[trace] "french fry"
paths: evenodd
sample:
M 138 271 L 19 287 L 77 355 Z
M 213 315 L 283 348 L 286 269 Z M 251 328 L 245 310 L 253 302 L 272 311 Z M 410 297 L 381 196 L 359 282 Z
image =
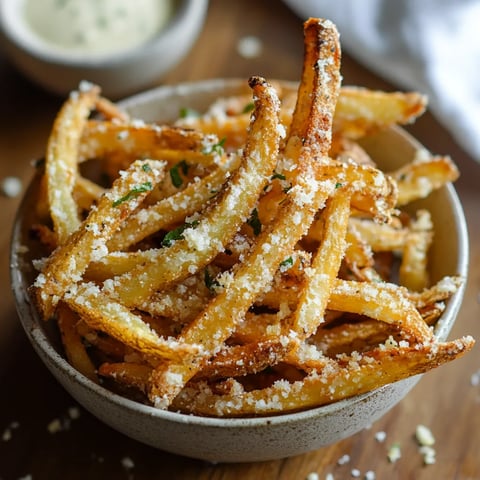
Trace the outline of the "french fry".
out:
M 429 211 L 421 210 L 417 212 L 417 218 L 412 221 L 410 225 L 410 231 L 407 237 L 402 253 L 402 258 L 399 273 L 399 283 L 404 286 L 413 291 L 420 291 L 427 287 L 429 283 L 428 268 L 427 270 L 428 251 L 433 238 L 433 226 L 431 221 Z
M 129 218 L 109 243 L 109 249 L 114 250 L 122 250 L 140 241 L 159 230 L 170 227 L 175 224 L 181 222 L 187 217 L 201 210 L 221 189 L 226 180 L 240 165 L 240 158 L 234 154 L 227 162 L 197 182 L 193 182 L 186 186 L 185 189 L 137 212 Z
M 91 327 L 102 331 L 131 347 L 147 354 L 156 355 L 166 359 L 190 358 L 195 353 L 203 349 L 200 345 L 185 344 L 177 341 L 173 338 L 160 338 L 139 316 L 134 314 L 124 306 L 110 299 L 95 285 L 91 283 L 81 283 L 66 294 L 64 298 L 66 303 L 81 316 L 84 321 Z
M 230 393 L 221 395 L 215 394 L 203 383 L 186 388 L 175 400 L 173 408 L 186 412 L 194 412 L 201 415 L 237 417 L 257 415 L 268 415 L 291 412 L 326 404 L 361 393 L 367 392 L 385 384 L 401 380 L 409 376 L 423 373 L 461 356 L 473 347 L 472 337 L 465 337 L 454 341 L 443 343 L 427 343 L 420 346 L 407 346 L 395 348 L 377 348 L 368 353 L 353 357 L 345 356 L 343 361 L 336 362 L 320 360 L 320 369 L 313 372 L 302 380 L 292 383 L 282 380 L 275 383 L 270 387 L 246 392 L 239 383 L 235 383 Z
M 432 156 L 422 150 L 421 149 L 413 161 L 390 173 L 390 174 L 396 181 L 399 190 L 397 206 L 403 206 L 417 199 L 424 198 L 436 189 L 449 182 L 455 181 L 459 175 L 458 169 L 449 157 Z
M 60 332 L 63 346 L 65 350 L 65 354 L 70 364 L 82 374 L 96 383 L 98 383 L 98 378 L 96 373 L 96 369 L 86 350 L 85 346 L 81 337 L 76 328 L 76 324 L 79 320 L 77 316 L 64 304 L 60 304 L 57 313 L 57 322 Z
M 416 92 L 407 93 L 374 91 L 359 87 L 347 87 L 343 86 L 336 108 L 335 113 L 334 132 L 341 132 L 342 135 L 353 139 L 361 137 L 380 128 L 396 124 L 407 124 L 413 122 L 415 118 L 422 114 L 425 110 L 427 102 L 426 97 Z
M 43 271 L 37 278 L 34 286 L 39 307 L 47 318 L 53 314 L 53 310 L 57 302 L 62 298 L 72 281 L 78 281 L 81 277 L 92 260 L 100 258 L 106 254 L 106 242 L 123 220 L 127 216 L 134 210 L 164 174 L 164 163 L 156 161 L 142 160 L 133 163 L 127 173 L 117 179 L 111 190 L 103 195 L 96 208 L 91 210 L 87 218 L 53 253 Z
M 63 244 L 69 235 L 79 227 L 80 219 L 77 205 L 73 197 L 73 191 L 77 175 L 78 152 L 82 131 L 90 113 L 98 99 L 100 92 L 98 87 L 94 86 L 84 91 L 74 92 L 64 104 L 56 119 L 48 142 L 46 156 L 46 173 L 48 201 L 55 232 L 58 237 L 58 243 Z
M 330 198 L 322 213 L 322 219 L 324 224 L 322 240 L 318 250 L 313 258 L 311 267 L 307 270 L 306 281 L 299 297 L 291 328 L 302 338 L 308 338 L 315 332 L 319 324 L 323 321 L 323 317 L 331 290 L 337 276 L 346 246 L 345 240 L 350 210 L 350 203 L 351 193 L 345 188 L 340 187 Z

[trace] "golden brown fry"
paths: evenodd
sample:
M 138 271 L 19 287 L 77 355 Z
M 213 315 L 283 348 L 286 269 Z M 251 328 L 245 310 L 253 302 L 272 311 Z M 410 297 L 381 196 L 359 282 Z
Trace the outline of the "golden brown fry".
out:
M 458 276 L 445 276 L 434 285 L 419 292 L 414 292 L 408 291 L 407 294 L 408 298 L 414 303 L 416 307 L 420 309 L 429 305 L 446 300 L 459 290 L 466 280 Z
M 69 99 L 65 102 L 55 120 L 47 147 L 45 168 L 46 172 L 48 199 L 51 217 L 54 225 L 54 230 L 58 237 L 58 243 L 61 244 L 65 242 L 68 236 L 80 226 L 80 219 L 77 205 L 73 197 L 73 191 L 77 175 L 78 152 L 83 129 L 90 113 L 98 99 L 100 91 L 99 87 L 93 86 L 90 89 L 72 93 Z
M 46 319 L 53 314 L 54 307 L 63 296 L 73 281 L 80 280 L 89 263 L 93 260 L 102 258 L 106 253 L 106 244 L 108 239 L 123 221 L 140 203 L 164 174 L 164 164 L 156 161 L 142 160 L 133 163 L 125 175 L 121 175 L 115 182 L 111 190 L 104 194 L 96 208 L 91 210 L 89 215 L 79 228 L 70 235 L 51 256 L 42 272 L 37 278 L 34 285 L 38 305 Z
M 109 363 L 105 362 L 98 368 L 98 374 L 104 377 L 109 377 L 121 384 L 128 387 L 135 388 L 146 394 L 148 379 L 153 367 L 143 364 L 128 362 Z
M 297 306 L 293 316 L 291 328 L 303 339 L 307 338 L 312 335 L 323 320 L 323 316 L 328 303 L 328 299 L 339 270 L 346 246 L 345 238 L 350 211 L 350 202 L 351 194 L 347 188 L 338 188 L 331 197 L 322 213 L 323 233 L 320 247 L 313 258 L 311 267 L 306 270 L 306 281 L 300 293 Z
M 68 362 L 78 371 L 85 376 L 96 383 L 98 383 L 98 379 L 96 373 L 96 369 L 87 352 L 81 337 L 76 329 L 76 324 L 79 320 L 75 313 L 70 310 L 64 303 L 59 305 L 57 313 L 57 321 L 61 336 L 62 342 Z
M 275 382 L 272 386 L 260 390 L 246 391 L 237 382 L 230 393 L 223 395 L 213 394 L 206 384 L 193 385 L 184 389 L 174 402 L 173 407 L 186 412 L 194 412 L 201 415 L 238 417 L 256 415 L 269 415 L 281 412 L 285 413 L 330 403 L 354 395 L 372 390 L 388 383 L 398 381 L 412 375 L 423 373 L 461 356 L 473 348 L 474 340 L 470 337 L 464 337 L 455 341 L 442 343 L 428 342 L 421 345 L 386 348 L 378 348 L 362 355 L 346 356 L 340 362 L 328 361 L 325 369 L 325 360 L 320 360 L 321 370 L 312 372 L 301 381 L 290 383 L 284 380 Z
M 169 126 L 159 126 L 138 121 L 133 121 L 127 124 L 116 122 L 89 120 L 85 125 L 79 148 L 79 161 L 111 155 L 116 152 L 121 152 L 122 156 L 129 158 L 153 158 L 161 160 L 174 159 L 178 161 L 189 156 L 198 163 L 203 163 L 207 165 L 214 163 L 216 151 L 211 148 L 219 143 L 219 139 L 212 135 L 206 135 L 198 131 Z
M 459 175 L 458 169 L 449 157 L 444 157 L 432 156 L 422 150 L 420 150 L 413 162 L 408 163 L 390 174 L 396 181 L 399 193 L 398 195 L 397 206 L 402 206 L 417 199 L 424 198 L 429 195 L 432 191 L 439 188 L 449 182 L 455 181 Z
M 429 283 L 429 278 L 427 266 L 428 256 L 428 251 L 433 238 L 433 226 L 431 221 L 429 211 L 421 210 L 417 212 L 417 218 L 412 220 L 409 226 L 409 230 L 403 250 L 401 263 L 399 271 L 399 284 L 404 286 L 413 291 L 420 291 L 427 287 Z
M 402 251 L 406 243 L 409 232 L 407 228 L 399 228 L 390 224 L 382 224 L 374 222 L 369 219 L 350 218 L 350 228 L 354 230 L 370 247 L 374 252 L 385 251 Z
M 361 137 L 376 130 L 395 124 L 406 124 L 411 122 L 425 111 L 427 102 L 426 97 L 416 92 L 405 93 L 401 92 L 394 92 L 390 93 L 379 91 L 374 91 L 359 87 L 343 87 L 335 111 L 335 121 L 333 126 L 334 132 L 353 139 Z
M 105 193 L 105 189 L 100 186 L 96 183 L 86 178 L 81 176 L 77 176 L 73 194 L 75 200 L 79 208 L 82 209 L 89 210 L 92 206 L 92 204 L 96 201 Z
M 294 341 L 281 343 L 276 339 L 266 339 L 245 344 L 226 347 L 221 350 L 211 359 L 209 359 L 195 377 L 195 380 L 202 379 L 214 380 L 219 378 L 240 377 L 257 373 L 280 362 L 298 343 Z
M 349 312 L 367 316 L 374 319 L 396 325 L 410 341 L 423 342 L 432 338 L 433 334 L 412 303 L 408 300 L 405 289 L 397 285 L 384 282 L 379 283 L 371 282 L 355 282 L 343 280 L 337 280 L 329 300 L 329 309 L 345 312 Z
M 225 165 L 219 167 L 202 179 L 190 183 L 182 190 L 144 209 L 140 210 L 130 217 L 109 243 L 109 250 L 123 250 L 145 238 L 149 235 L 183 221 L 187 217 L 199 211 L 213 198 L 220 192 L 226 180 L 240 165 L 240 158 L 234 154 Z
M 194 354 L 202 350 L 201 346 L 179 342 L 174 338 L 160 338 L 149 325 L 142 320 L 140 316 L 134 314 L 121 304 L 109 299 L 94 283 L 80 283 L 70 290 L 65 296 L 65 301 L 91 328 L 100 330 L 129 346 L 146 354 L 168 359 L 177 359 L 181 358 L 188 360 Z

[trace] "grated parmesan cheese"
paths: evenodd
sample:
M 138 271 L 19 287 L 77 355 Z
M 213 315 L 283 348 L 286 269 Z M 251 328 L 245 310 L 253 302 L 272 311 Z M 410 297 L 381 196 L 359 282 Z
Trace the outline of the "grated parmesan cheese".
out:
M 430 429 L 427 427 L 423 425 L 419 424 L 416 428 L 415 437 L 420 446 L 431 446 L 435 444 L 435 439 Z
M 382 431 L 380 431 L 375 434 L 375 440 L 376 438 L 377 442 L 382 443 L 385 441 L 387 435 L 386 432 Z
M 345 454 L 337 460 L 337 464 L 340 465 L 344 465 L 349 463 L 350 461 L 350 456 L 347 454 Z
M 388 460 L 392 463 L 394 463 L 401 458 L 401 452 L 400 445 L 398 444 L 393 444 L 389 449 L 387 455 Z
M 425 465 L 431 465 L 435 463 L 436 461 L 436 452 L 434 448 L 430 446 L 426 445 L 419 447 L 419 452 L 421 453 L 423 457 L 423 461 Z

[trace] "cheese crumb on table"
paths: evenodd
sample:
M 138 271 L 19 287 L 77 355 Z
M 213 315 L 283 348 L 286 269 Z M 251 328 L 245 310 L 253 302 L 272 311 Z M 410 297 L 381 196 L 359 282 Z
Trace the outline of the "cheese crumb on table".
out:
M 261 54 L 262 50 L 262 44 L 261 40 L 257 37 L 253 36 L 247 36 L 240 38 L 237 44 L 237 50 L 240 56 L 247 58 L 253 58 L 257 57 Z
M 387 454 L 388 460 L 392 463 L 394 463 L 401 458 L 401 454 L 400 445 L 398 444 L 393 444 L 389 449 Z
M 416 428 L 415 436 L 420 446 L 431 446 L 435 444 L 435 439 L 431 431 L 428 427 L 425 426 L 420 424 Z
M 7 176 L 2 179 L 0 185 L 2 194 L 7 197 L 13 198 L 18 196 L 22 190 L 22 182 L 20 178 L 12 176 Z
M 134 468 L 135 465 L 133 461 L 130 457 L 126 456 L 121 460 L 122 467 L 126 469 L 126 470 L 130 470 Z
M 470 383 L 472 386 L 476 386 L 480 385 L 480 369 L 472 374 L 470 379 Z
M 419 447 L 419 451 L 422 456 L 423 456 L 423 460 L 425 465 L 430 465 L 435 463 L 436 459 L 436 452 L 434 448 L 430 446 L 426 445 Z

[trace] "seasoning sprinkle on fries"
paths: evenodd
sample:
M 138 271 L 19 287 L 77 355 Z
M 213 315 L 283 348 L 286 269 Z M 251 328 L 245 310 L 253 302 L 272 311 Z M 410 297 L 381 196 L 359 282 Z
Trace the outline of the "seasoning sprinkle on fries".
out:
M 447 276 L 434 285 L 429 284 L 428 255 L 435 229 L 427 209 L 408 214 L 402 207 L 459 177 L 452 160 L 419 151 L 415 160 L 393 172 L 381 172 L 358 141 L 373 132 L 414 121 L 426 108 L 426 98 L 416 93 L 390 93 L 340 86 L 340 48 L 337 30 L 330 21 L 311 18 L 304 24 L 304 63 L 298 90 L 257 77 L 249 79 L 250 93 L 219 100 L 204 113 L 179 117 L 175 123 L 161 126 L 131 119 L 101 95 L 99 87 L 91 85 L 72 94 L 59 112 L 48 143 L 39 210 L 49 214 L 44 223 L 32 226 L 48 254 L 32 287 L 39 311 L 46 321 L 56 322 L 68 361 L 88 378 L 120 392 L 136 390 L 143 401 L 157 407 L 200 415 L 242 417 L 296 411 L 337 401 L 429 370 L 461 356 L 474 346 L 471 336 L 441 343 L 433 333 L 445 301 L 459 289 L 464 279 Z

